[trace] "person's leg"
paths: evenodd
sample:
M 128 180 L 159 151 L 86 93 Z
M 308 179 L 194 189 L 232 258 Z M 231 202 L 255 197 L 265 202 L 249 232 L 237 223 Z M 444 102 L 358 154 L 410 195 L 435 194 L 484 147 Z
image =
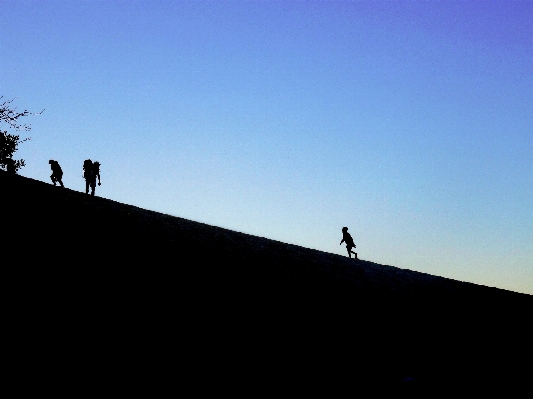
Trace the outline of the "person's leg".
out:
M 354 258 L 357 259 L 357 253 L 356 253 L 351 250 L 355 247 L 349 246 L 347 246 L 347 249 L 350 257 L 351 259 L 351 254 L 354 254 L 355 255 Z
M 53 181 L 54 187 L 56 184 L 56 180 L 54 175 L 53 174 L 50 176 L 52 183 Z
M 96 184 L 97 183 L 93 182 L 91 184 L 91 196 L 94 196 L 95 194 L 95 188 Z
M 89 192 L 89 186 L 90 184 L 88 180 L 86 178 L 86 194 L 90 193 Z

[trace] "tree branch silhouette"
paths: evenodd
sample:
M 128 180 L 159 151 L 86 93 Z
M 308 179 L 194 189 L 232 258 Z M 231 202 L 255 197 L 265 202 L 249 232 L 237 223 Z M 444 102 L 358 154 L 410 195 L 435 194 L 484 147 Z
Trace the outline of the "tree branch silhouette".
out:
M 13 154 L 18 150 L 18 145 L 26 141 L 31 140 L 31 137 L 20 139 L 20 135 L 16 134 L 11 134 L 6 130 L 0 130 L 0 169 L 15 173 L 26 164 L 23 159 L 17 160 L 13 160 Z M 11 105 L 15 99 L 7 100 L 0 104 L 0 125 L 7 124 L 9 128 L 18 131 L 30 131 L 32 126 L 18 122 L 20 118 L 31 115 L 41 115 L 44 109 L 38 113 L 33 113 L 27 110 L 20 112 L 15 108 L 14 109 Z M 0 96 L 0 100 L 4 97 Z

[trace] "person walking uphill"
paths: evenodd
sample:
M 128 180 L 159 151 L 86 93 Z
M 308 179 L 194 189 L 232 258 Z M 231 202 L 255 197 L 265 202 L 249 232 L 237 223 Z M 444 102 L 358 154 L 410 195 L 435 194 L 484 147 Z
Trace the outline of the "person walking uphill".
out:
M 343 237 L 340 243 L 340 246 L 344 241 L 346 244 L 346 248 L 349 256 L 351 259 L 351 255 L 354 254 L 354 258 L 357 259 L 357 253 L 351 251 L 351 249 L 356 247 L 353 240 L 352 236 L 348 233 L 348 227 L 343 227 L 342 229 Z
M 58 183 L 59 183 L 61 187 L 64 187 L 62 180 L 63 173 L 61 168 L 58 162 L 54 160 L 49 160 L 49 163 L 51 167 L 52 173 L 50 177 L 55 187 L 57 182 Z
M 95 195 L 96 180 L 98 179 L 98 185 L 101 186 L 100 176 L 100 172 L 99 168 L 101 164 L 97 161 L 93 163 L 90 159 L 86 159 L 83 164 L 83 169 L 84 173 L 83 176 L 86 182 L 86 194 L 89 194 L 89 188 L 91 188 L 91 196 Z

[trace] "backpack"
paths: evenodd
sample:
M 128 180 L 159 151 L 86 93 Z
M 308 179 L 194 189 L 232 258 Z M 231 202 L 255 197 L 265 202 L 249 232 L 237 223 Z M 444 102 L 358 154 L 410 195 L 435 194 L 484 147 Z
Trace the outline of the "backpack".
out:
M 93 164 L 91 160 L 90 159 L 86 159 L 83 164 L 84 176 L 86 178 L 90 177 L 93 175 L 93 171 L 92 168 Z
M 62 170 L 58 162 L 56 161 L 52 161 L 51 166 L 51 168 L 54 174 L 62 174 Z

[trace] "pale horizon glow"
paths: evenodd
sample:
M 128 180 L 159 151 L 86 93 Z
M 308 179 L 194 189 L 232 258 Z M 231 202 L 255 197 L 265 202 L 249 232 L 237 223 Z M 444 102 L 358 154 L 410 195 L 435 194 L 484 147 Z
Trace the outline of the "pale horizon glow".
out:
M 48 159 L 56 159 L 63 169 L 65 186 L 83 192 L 82 163 L 87 158 L 101 162 L 102 185 L 95 190 L 98 196 L 203 223 L 346 256 L 341 227 L 348 226 L 363 260 L 533 295 L 533 1 L 434 2 L 420 1 L 116 1 L 4 0 L 0 18 L 0 95 L 19 109 L 44 113 L 23 119 L 33 127 L 14 158 L 27 161 L 20 175 L 50 183 Z

